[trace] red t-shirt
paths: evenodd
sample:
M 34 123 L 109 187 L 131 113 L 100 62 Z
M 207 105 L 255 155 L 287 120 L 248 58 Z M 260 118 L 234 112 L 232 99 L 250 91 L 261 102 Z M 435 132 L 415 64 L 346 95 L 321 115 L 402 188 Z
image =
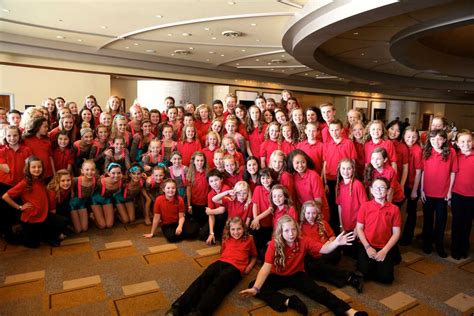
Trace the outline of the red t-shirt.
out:
M 458 171 L 456 175 L 452 191 L 458 194 L 465 196 L 474 197 L 474 153 L 472 150 L 469 155 L 466 155 L 461 152 L 457 153 L 458 165 Z
M 287 188 L 290 198 L 293 202 L 296 202 L 296 192 L 293 177 L 289 172 L 285 171 L 284 170 L 280 176 L 280 178 L 279 183 Z
M 361 177 L 363 177 L 365 165 L 365 157 L 364 144 L 362 143 L 358 143 L 357 141 L 353 141 L 354 147 L 355 145 L 356 155 L 355 166 L 356 170 L 356 174 Z
M 296 211 L 293 207 L 284 207 L 281 209 L 274 210 L 273 217 L 273 229 L 275 230 L 277 226 L 278 221 L 282 216 L 287 215 L 288 215 L 294 219 L 297 223 L 299 222 L 298 215 Z
M 249 235 L 245 238 L 242 237 L 238 240 L 231 237 L 227 239 L 223 240 L 222 244 L 221 257 L 217 260 L 231 264 L 235 267 L 242 273 L 243 273 L 248 264 L 251 257 L 257 257 L 257 250 L 252 235 Z
M 332 229 L 327 221 L 323 220 L 322 221 L 324 228 L 324 230 L 321 236 L 319 225 L 315 223 L 315 224 L 312 225 L 305 221 L 301 226 L 301 236 L 322 243 L 320 244 L 325 244 L 331 237 L 335 237 L 335 235 Z M 322 257 L 322 254 L 317 254 L 316 258 Z
M 332 139 L 329 132 L 329 126 L 326 122 L 326 124 L 323 128 L 321 124 L 320 126 L 322 138 L 323 143 L 325 143 Z M 341 133 L 341 137 L 344 138 L 348 138 L 348 135 L 346 129 L 342 129 Z
M 306 141 L 299 142 L 296 147 L 296 148 L 301 150 L 307 154 L 312 160 L 315 166 L 315 171 L 319 174 L 321 174 L 322 169 L 323 157 L 323 143 L 322 143 L 318 141 L 316 143 L 312 144 L 309 143 L 308 140 L 304 140 Z
M 423 168 L 423 155 L 421 147 L 417 144 L 415 144 L 409 148 L 408 175 L 406 185 L 407 183 L 408 188 L 412 189 L 413 188 L 416 175 L 416 170 L 420 170 L 420 172 Z
M 212 209 L 214 209 L 221 205 L 216 205 L 212 200 L 213 197 L 219 193 L 227 191 L 231 189 L 228 185 L 224 184 L 223 183 L 220 192 L 216 192 L 216 191 L 210 188 L 207 199 L 207 206 Z
M 178 142 L 177 146 L 177 150 L 181 153 L 182 157 L 182 164 L 186 166 L 189 166 L 191 159 L 192 155 L 196 152 L 201 150 L 201 145 L 199 141 L 195 140 L 196 141 L 188 142 L 189 141 L 181 142 L 183 141 Z
M 252 203 L 257 205 L 257 215 L 259 215 L 269 208 L 270 206 L 270 192 L 266 188 L 261 185 L 257 185 L 254 190 L 252 196 Z M 269 214 L 269 215 L 260 220 L 260 225 L 264 227 L 272 227 L 272 214 Z
M 328 141 L 324 143 L 323 152 L 323 159 L 326 163 L 326 178 L 329 180 L 336 180 L 337 170 L 338 165 L 339 161 L 345 158 L 348 158 L 352 160 L 355 160 L 357 156 L 355 148 L 353 143 L 349 140 L 344 138 L 338 143 L 335 142 L 332 137 Z
M 330 217 L 328 205 L 322 180 L 318 173 L 313 170 L 307 169 L 303 176 L 297 173 L 295 173 L 293 177 L 296 193 L 297 199 L 301 206 L 306 201 L 314 200 L 316 198 L 321 198 L 323 202 L 322 211 L 325 220 L 329 220 Z
M 226 172 L 225 171 L 224 178 L 224 183 L 232 188 L 234 187 L 236 183 L 243 180 L 243 172 L 241 168 L 240 170 L 233 175 L 231 175 Z
M 233 200 L 229 197 L 227 196 L 222 199 L 222 202 L 228 214 L 228 219 L 235 217 L 240 217 L 244 222 L 251 217 L 252 212 L 251 211 L 253 206 L 251 202 L 247 207 L 245 207 L 245 203 L 240 203 L 237 199 Z
M 156 198 L 153 211 L 154 211 L 154 214 L 160 214 L 161 216 L 162 224 L 165 225 L 176 223 L 179 221 L 179 213 L 184 213 L 185 208 L 184 207 L 184 203 L 183 199 L 179 196 L 172 199 L 173 200 L 168 200 L 165 195 L 161 195 Z
M 260 151 L 260 146 L 265 140 L 265 132 L 268 124 L 264 124 L 261 130 L 261 132 L 258 128 L 254 128 L 252 132 L 248 134 L 248 138 L 250 149 L 254 157 L 259 157 L 261 156 Z
M 446 161 L 442 160 L 442 155 L 433 149 L 430 157 L 423 160 L 423 168 L 424 170 L 423 175 L 424 179 L 423 184 L 423 188 L 425 195 L 429 197 L 442 198 L 446 198 L 449 188 L 451 172 L 458 173 L 458 167 L 457 156 L 453 148 L 450 148 L 450 152 Z
M 401 227 L 401 217 L 399 208 L 395 205 L 389 202 L 385 202 L 383 206 L 378 203 L 374 200 L 372 200 L 362 204 L 357 217 L 357 222 L 364 225 L 364 233 L 368 242 L 372 247 L 380 249 L 384 247 L 392 236 L 392 227 Z
M 210 150 L 208 146 L 204 148 L 200 151 L 205 155 L 207 164 L 209 169 L 210 170 L 215 168 L 215 165 L 213 161 L 214 157 L 214 153 L 216 149 L 217 151 L 217 146 L 214 150 Z
M 284 139 L 281 143 L 281 150 L 287 155 L 296 148 L 296 144 L 295 143 L 291 143 L 285 140 Z
M 207 201 L 208 191 L 209 193 L 209 187 L 205 172 L 200 172 L 196 171 L 195 174 L 194 181 L 191 185 L 191 203 L 195 205 L 199 205 L 201 206 L 206 205 Z
M 17 184 L 24 179 L 24 174 L 25 160 L 33 154 L 30 148 L 21 144 L 16 151 L 12 149 L 7 145 L 0 148 L 0 164 L 6 164 L 10 167 L 10 172 L 6 173 L 0 170 L 0 183 L 7 184 L 5 185 L 13 186 Z
M 200 120 L 195 120 L 195 121 L 194 125 L 197 131 L 199 140 L 200 140 L 202 146 L 205 146 L 206 135 L 207 135 L 211 122 L 209 119 L 208 122 L 204 123 Z
M 276 150 L 280 150 L 281 149 L 281 145 L 278 141 L 274 141 L 267 139 L 260 145 L 260 158 L 265 158 L 266 165 L 268 166 L 270 161 L 270 157 L 272 153 Z
M 265 262 L 273 265 L 272 266 L 271 273 L 279 275 L 291 275 L 297 272 L 304 272 L 304 259 L 307 253 L 314 257 L 318 256 L 321 248 L 324 245 L 316 241 L 311 240 L 307 238 L 302 237 L 291 247 L 285 244 L 284 249 L 285 259 L 285 268 L 282 270 L 277 270 L 277 269 L 274 263 L 275 259 L 275 239 L 271 240 L 268 246 L 265 256 Z
M 397 158 L 397 172 L 399 182 L 401 179 L 403 169 L 403 165 L 408 164 L 409 162 L 409 150 L 406 144 L 400 141 L 395 140 L 391 140 L 394 145 Z
M 339 193 L 336 198 L 336 202 L 341 208 L 341 217 L 343 229 L 345 231 L 352 231 L 356 227 L 357 219 L 357 215 L 360 208 L 361 204 L 367 201 L 367 197 L 365 189 L 362 183 L 359 180 L 355 179 L 352 183 L 346 184 L 342 181 L 339 184 Z
M 371 155 L 374 150 L 379 147 L 383 147 L 387 152 L 388 157 L 388 161 L 389 163 L 398 161 L 397 160 L 397 158 L 395 148 L 393 144 L 390 140 L 385 140 L 381 139 L 376 145 L 372 140 L 367 141 L 364 145 L 365 157 L 365 162 L 366 164 L 370 163 L 371 159 Z
M 47 189 L 48 199 L 49 210 L 56 210 L 57 204 L 60 204 L 70 198 L 71 194 L 71 190 L 70 189 L 65 191 L 60 191 L 59 196 L 59 201 L 57 198 L 56 192 L 48 190 Z
M 39 138 L 35 136 L 31 136 L 33 137 L 28 137 L 24 139 L 24 145 L 31 149 L 33 155 L 39 158 L 43 163 L 43 169 L 44 167 L 43 174 L 46 179 L 47 178 L 53 176 L 53 170 L 51 164 L 50 158 L 53 156 L 51 142 L 46 138 Z
M 19 183 L 6 192 L 12 198 L 21 197 L 23 204 L 28 202 L 32 204 L 34 208 L 27 210 L 23 210 L 21 214 L 21 221 L 26 222 L 33 223 L 37 223 L 44 222 L 47 216 L 49 210 L 48 205 L 48 199 L 46 186 L 44 184 L 41 180 L 33 180 L 31 187 L 30 188 L 25 180 L 21 180 Z
M 62 151 L 59 147 L 53 150 L 53 157 L 55 168 L 55 170 L 67 169 L 69 165 L 73 165 L 74 163 L 74 158 L 73 154 L 69 148 L 66 148 Z
M 239 168 L 242 168 L 245 164 L 245 162 L 242 153 L 235 151 L 234 154 L 226 153 L 234 157 L 234 159 L 238 164 Z
M 395 202 L 399 202 L 403 201 L 404 197 L 404 193 L 400 183 L 399 183 L 396 171 L 389 165 L 386 163 L 383 168 L 382 172 L 378 172 L 375 168 L 373 171 L 373 179 L 384 177 L 390 182 L 390 188 L 392 189 L 393 193 L 393 199 L 391 199 Z

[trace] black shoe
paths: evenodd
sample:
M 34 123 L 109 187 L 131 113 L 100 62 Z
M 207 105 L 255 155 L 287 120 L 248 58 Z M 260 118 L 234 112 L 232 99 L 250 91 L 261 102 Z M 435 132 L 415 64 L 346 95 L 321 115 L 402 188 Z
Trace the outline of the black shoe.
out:
M 368 313 L 364 311 L 358 311 L 353 315 L 356 316 L 368 316 Z
M 464 259 L 467 259 L 469 256 L 469 254 L 467 253 L 465 253 L 460 256 Z
M 423 239 L 423 234 L 417 234 L 415 237 L 416 240 L 423 240 L 424 238 Z
M 299 299 L 296 295 L 289 296 L 288 307 L 295 310 L 299 313 L 305 315 L 309 314 L 308 313 L 308 310 L 304 302 Z
M 359 294 L 362 293 L 363 289 L 364 280 L 363 276 L 355 273 L 351 273 L 348 280 L 348 284 L 355 288 Z
M 426 254 L 431 254 L 432 252 L 432 246 L 431 244 L 427 244 L 425 243 L 422 248 L 423 252 Z
M 453 253 L 452 252 L 451 257 L 456 260 L 461 260 L 462 258 L 463 257 L 459 254 Z
M 55 239 L 53 240 L 49 240 L 48 243 L 51 247 L 59 247 L 61 242 L 58 238 L 57 240 Z
M 171 307 L 167 312 L 166 310 L 165 316 L 178 316 L 180 315 L 179 310 L 177 307 Z
M 438 254 L 441 258 L 447 258 L 447 254 L 446 251 L 445 251 L 443 246 L 438 246 L 437 245 L 436 250 Z

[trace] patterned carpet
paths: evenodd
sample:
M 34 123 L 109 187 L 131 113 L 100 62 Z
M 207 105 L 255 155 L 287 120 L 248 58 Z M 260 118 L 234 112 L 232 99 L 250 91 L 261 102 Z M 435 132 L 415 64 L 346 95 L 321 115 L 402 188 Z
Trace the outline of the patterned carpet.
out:
M 219 246 L 209 247 L 199 241 L 184 242 L 177 244 L 168 244 L 161 235 L 152 239 L 143 239 L 142 234 L 150 230 L 142 222 L 125 226 L 117 223 L 113 229 L 101 231 L 94 228 L 87 233 L 67 238 L 60 247 L 54 248 L 44 245 L 35 250 L 9 245 L 0 240 L 0 315 L 163 315 L 170 305 L 219 253 Z M 325 283 L 321 283 L 356 308 L 368 311 L 370 315 L 471 315 L 474 311 L 474 259 L 470 258 L 460 261 L 439 258 L 436 254 L 426 255 L 421 252 L 420 245 L 415 242 L 413 246 L 401 247 L 403 261 L 396 269 L 396 279 L 394 285 L 388 286 L 367 282 L 363 294 L 359 294 L 351 287 L 337 289 Z M 240 298 L 237 293 L 256 277 L 257 268 L 248 275 L 222 304 L 215 315 L 278 315 L 260 300 Z M 311 309 L 311 315 L 331 315 L 327 308 L 302 297 Z M 340 265 L 351 269 L 355 268 L 355 261 L 346 257 Z M 297 315 L 289 310 L 288 315 Z

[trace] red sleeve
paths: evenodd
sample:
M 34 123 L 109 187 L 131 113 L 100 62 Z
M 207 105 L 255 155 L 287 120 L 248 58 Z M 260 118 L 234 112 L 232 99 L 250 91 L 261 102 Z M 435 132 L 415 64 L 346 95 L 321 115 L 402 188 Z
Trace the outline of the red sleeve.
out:
M 365 203 L 363 204 L 362 204 L 358 212 L 357 217 L 357 222 L 363 224 L 365 224 L 365 217 L 366 203 Z
M 423 159 L 422 152 L 421 148 L 418 150 L 414 151 L 414 165 L 415 169 L 423 170 Z
M 274 264 L 275 252 L 275 245 L 273 239 L 268 245 L 265 255 L 265 263 L 268 263 L 272 265 Z
M 393 220 L 393 226 L 391 227 L 399 227 L 400 229 L 402 221 L 401 216 L 401 215 L 400 211 L 398 207 L 399 206 L 393 205 L 395 209 L 395 212 Z
M 391 163 L 397 161 L 397 157 L 394 145 L 390 140 L 386 140 L 386 147 L 385 145 L 387 152 L 388 156 Z
M 178 198 L 178 208 L 179 206 L 178 212 L 180 213 L 184 213 L 185 209 L 184 202 L 183 198 L 179 197 Z
M 453 172 L 456 173 L 459 171 L 458 158 L 456 153 L 454 149 L 452 148 L 450 148 L 450 154 L 452 161 L 451 170 L 452 174 Z
M 162 214 L 161 207 L 161 202 L 160 204 L 161 200 L 159 196 L 155 201 L 153 210 L 154 214 L 160 214 L 160 215 Z
M 25 192 L 27 188 L 27 184 L 25 180 L 23 180 L 9 190 L 8 189 L 7 193 L 11 198 L 15 198 L 20 196 Z
M 258 255 L 258 254 L 254 240 L 253 236 L 251 235 L 248 236 L 248 237 L 250 245 L 250 257 L 257 257 Z
M 49 210 L 55 210 L 56 208 L 56 192 L 49 190 L 47 190 L 48 196 L 48 200 Z
M 324 221 L 324 224 L 327 235 L 329 238 L 334 237 L 335 237 L 334 231 L 332 229 L 327 221 Z
M 315 238 L 307 238 L 301 240 L 304 241 L 306 245 L 304 246 L 307 247 L 307 251 L 309 252 L 311 256 L 316 257 L 317 257 L 320 255 L 320 251 L 323 245 L 320 241 Z

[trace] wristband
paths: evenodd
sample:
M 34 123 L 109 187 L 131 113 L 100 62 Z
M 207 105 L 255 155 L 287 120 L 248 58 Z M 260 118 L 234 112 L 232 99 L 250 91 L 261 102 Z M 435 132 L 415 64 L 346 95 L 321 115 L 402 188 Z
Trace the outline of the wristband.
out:
M 254 287 L 251 288 L 254 289 L 255 289 L 258 295 L 259 292 L 260 294 L 260 288 L 254 286 Z
M 211 232 L 211 233 L 208 234 L 213 235 L 215 234 Z

